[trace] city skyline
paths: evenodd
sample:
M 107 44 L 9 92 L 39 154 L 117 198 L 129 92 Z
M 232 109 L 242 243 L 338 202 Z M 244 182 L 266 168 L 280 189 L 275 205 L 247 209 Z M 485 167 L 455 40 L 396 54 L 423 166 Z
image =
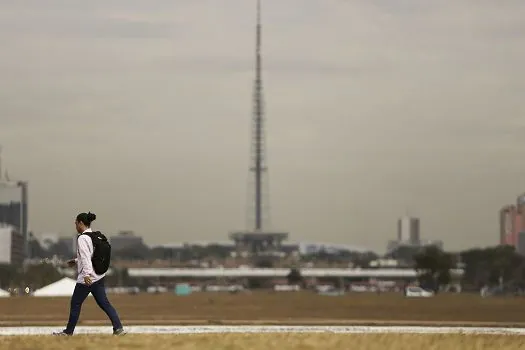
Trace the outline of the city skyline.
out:
M 525 22 L 525 3 L 510 0 L 503 5 L 490 2 L 440 2 L 405 0 L 392 4 L 381 1 L 263 1 L 265 56 L 264 70 L 270 188 L 272 221 L 292 232 L 291 241 L 323 241 L 351 244 L 382 251 L 387 240 L 396 238 L 396 221 L 407 206 L 424 224 L 423 236 L 444 241 L 450 250 L 498 244 L 498 209 L 525 189 L 522 142 L 525 78 Z M 29 181 L 30 228 L 38 232 L 73 232 L 73 220 L 78 212 L 91 210 L 97 214 L 96 227 L 108 232 L 131 229 L 151 244 L 195 240 L 224 240 L 231 227 L 245 227 L 252 100 L 254 1 L 180 2 L 131 3 L 121 0 L 71 4 L 52 0 L 0 4 L 0 34 L 5 52 L 0 59 L 0 97 L 0 143 L 3 147 L 3 165 L 13 178 Z

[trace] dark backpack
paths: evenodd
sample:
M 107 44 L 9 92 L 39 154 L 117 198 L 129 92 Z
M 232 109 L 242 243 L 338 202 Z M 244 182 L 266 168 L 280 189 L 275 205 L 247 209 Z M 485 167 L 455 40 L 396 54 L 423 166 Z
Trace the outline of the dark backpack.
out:
M 94 250 L 93 255 L 91 260 L 92 262 L 93 268 L 96 274 L 100 275 L 107 272 L 109 268 L 110 264 L 111 256 L 111 246 L 106 236 L 99 231 L 89 232 L 83 233 L 90 237 L 92 241 Z

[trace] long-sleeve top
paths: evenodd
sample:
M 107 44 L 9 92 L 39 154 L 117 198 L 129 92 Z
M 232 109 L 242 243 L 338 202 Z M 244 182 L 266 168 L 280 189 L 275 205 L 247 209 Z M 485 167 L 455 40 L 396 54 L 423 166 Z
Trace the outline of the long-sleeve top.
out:
M 84 279 L 85 276 L 90 276 L 93 283 L 103 278 L 106 274 L 98 275 L 95 273 L 93 268 L 91 259 L 93 255 L 94 249 L 92 241 L 89 236 L 84 234 L 80 234 L 77 238 L 77 257 L 76 259 L 78 276 L 77 277 L 77 283 L 85 284 Z M 82 233 L 91 232 L 93 231 L 89 228 Z

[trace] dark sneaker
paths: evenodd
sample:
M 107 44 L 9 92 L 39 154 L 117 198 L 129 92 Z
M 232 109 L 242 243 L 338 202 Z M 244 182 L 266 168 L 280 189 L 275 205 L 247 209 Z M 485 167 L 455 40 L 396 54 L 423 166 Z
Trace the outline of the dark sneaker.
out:
M 113 331 L 113 335 L 119 336 L 121 335 L 125 335 L 126 333 L 123 328 L 118 328 L 120 329 L 117 329 Z
M 59 332 L 53 332 L 53 335 L 56 336 L 71 336 L 73 335 L 65 332 L 66 331 L 63 331 Z

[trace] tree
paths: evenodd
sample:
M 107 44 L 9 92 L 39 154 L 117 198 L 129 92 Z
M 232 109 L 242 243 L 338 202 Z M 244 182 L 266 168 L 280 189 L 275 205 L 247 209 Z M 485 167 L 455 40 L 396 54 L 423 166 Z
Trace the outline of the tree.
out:
M 230 248 L 226 246 L 215 244 L 210 244 L 207 248 L 207 254 L 210 256 L 222 259 L 226 258 L 230 256 Z
M 15 283 L 17 283 L 17 281 L 19 274 L 16 267 L 12 265 L 2 264 L 0 266 L 0 285 L 3 289 L 7 289 L 10 286 Z
M 414 262 L 415 258 L 417 255 L 422 253 L 421 248 L 417 246 L 414 246 L 402 245 L 389 252 L 385 257 L 386 258 L 394 259 L 402 261 L 406 263 L 410 263 Z
M 261 258 L 257 260 L 255 264 L 255 267 L 260 268 L 273 268 L 273 261 L 269 258 Z
M 492 263 L 490 276 L 491 276 L 490 280 L 491 284 L 497 284 L 503 286 L 504 281 L 511 280 L 515 269 L 519 267 L 522 259 L 515 251 L 514 247 L 508 246 L 498 246 L 493 250 L 492 255 Z
M 365 252 L 367 253 L 363 253 L 351 254 L 353 255 L 351 259 L 355 267 L 368 268 L 371 262 L 378 259 L 379 257 L 378 255 L 372 252 Z
M 303 280 L 303 278 L 299 269 L 295 268 L 292 268 L 287 276 L 288 283 L 291 284 L 301 284 Z
M 508 282 L 518 282 L 523 280 L 525 276 L 521 272 L 525 262 L 525 258 L 517 253 L 513 247 L 509 246 L 498 246 L 482 249 L 472 249 L 464 251 L 460 253 L 461 259 L 465 265 L 464 284 L 475 288 L 479 288 L 485 285 L 490 285 L 494 286 Z
M 449 284 L 451 280 L 450 270 L 453 266 L 451 256 L 435 246 L 425 247 L 421 253 L 415 255 L 414 259 L 415 263 L 415 267 L 418 272 L 418 280 L 423 287 L 431 289 L 437 292 L 441 286 Z
M 247 287 L 250 289 L 259 289 L 264 287 L 267 283 L 267 279 L 262 278 L 258 277 L 252 277 L 247 279 Z

